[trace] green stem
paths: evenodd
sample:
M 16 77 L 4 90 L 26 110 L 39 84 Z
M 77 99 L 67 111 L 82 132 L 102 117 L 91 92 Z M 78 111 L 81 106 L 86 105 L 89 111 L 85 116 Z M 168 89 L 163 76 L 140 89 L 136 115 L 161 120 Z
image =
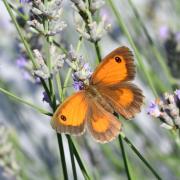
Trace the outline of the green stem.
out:
M 138 11 L 134 5 L 132 1 L 133 0 L 128 0 L 131 7 L 136 17 L 136 19 L 137 19 L 145 34 L 145 36 L 146 36 L 149 43 L 150 47 L 159 63 L 163 70 L 167 76 L 168 80 L 170 84 L 173 84 L 174 82 L 173 78 L 168 68 L 168 67 L 165 62 L 162 56 L 159 52 L 155 45 L 155 44 L 148 31 L 142 20 L 142 19 L 139 14 Z
M 125 151 L 122 139 L 122 137 L 120 136 L 118 137 L 120 146 L 122 153 L 122 155 L 124 163 L 125 169 L 127 176 L 128 180 L 131 180 L 131 177 L 128 165 L 128 163 Z
M 83 39 L 82 36 L 80 36 L 77 44 L 76 51 L 77 53 L 79 51 L 82 44 Z
M 11 9 L 20 17 L 25 21 L 28 21 L 29 17 L 25 15 L 16 9 L 12 4 L 8 3 Z
M 41 113 L 49 116 L 53 116 L 51 115 L 53 114 L 45 110 L 40 108 L 37 106 L 36 106 L 33 104 L 15 95 L 2 88 L 0 88 L 0 92 L 1 92 L 12 98 L 18 102 L 20 102 L 29 106 Z
M 60 154 L 62 165 L 63 172 L 64 178 L 64 180 L 68 180 L 68 176 L 66 163 L 64 150 L 62 138 L 61 134 L 58 134 L 57 132 L 57 136 L 59 148 Z
M 70 136 L 69 135 L 65 136 L 67 137 L 69 148 L 71 161 L 73 173 L 74 180 L 77 180 L 76 166 L 74 158 L 73 148 L 72 147 L 72 143 L 70 143 Z M 56 79 L 58 90 L 60 100 L 62 101 L 62 94 L 61 91 L 62 93 L 62 89 L 60 76 L 59 72 L 56 76 Z
M 52 41 L 55 46 L 61 49 L 63 53 L 67 54 L 67 50 L 63 47 L 62 48 L 62 44 L 61 46 L 57 41 L 54 40 Z
M 64 98 L 66 90 L 67 85 L 69 81 L 70 75 L 71 77 L 72 70 L 70 67 L 69 69 L 65 79 L 62 92 L 62 98 Z M 82 39 L 83 41 L 82 36 L 80 36 L 79 39 L 76 49 L 76 52 L 78 52 L 82 43 Z M 62 100 L 63 102 L 63 99 Z
M 61 100 L 63 101 L 65 96 L 67 84 L 68 84 L 71 74 L 72 70 L 72 68 L 68 68 L 70 69 L 68 71 L 63 85 L 62 93 L 61 97 L 63 98 Z
M 60 75 L 58 72 L 56 75 L 56 81 L 58 92 L 60 102 L 62 99 L 62 88 Z
M 153 92 L 156 97 L 158 96 L 156 90 L 154 86 L 154 82 L 152 80 L 150 75 L 148 71 L 143 63 L 142 57 L 141 56 L 129 32 L 120 14 L 117 8 L 113 2 L 112 0 L 108 0 L 109 4 L 113 11 L 117 19 L 119 25 L 124 32 L 126 36 L 127 37 L 130 44 L 133 48 L 138 61 L 139 66 L 140 68 L 143 72 Z
M 50 52 L 51 44 L 53 41 L 53 37 L 51 37 L 47 35 L 46 37 L 45 35 L 45 48 L 47 60 L 47 65 L 49 69 L 50 74 L 51 72 L 52 67 L 51 60 L 51 56 Z M 53 85 L 53 80 L 51 78 L 51 77 L 48 79 L 50 92 L 51 96 L 51 99 L 54 111 L 55 111 L 56 107 L 56 102 L 55 91 Z M 47 34 L 49 30 L 49 21 L 47 17 L 44 17 L 43 22 L 44 24 L 45 34 Z M 47 9 L 48 7 L 48 0 L 44 0 L 44 4 Z
M 70 155 L 72 166 L 74 180 L 77 180 L 77 177 L 76 166 L 74 157 L 73 148 L 70 138 L 72 138 L 68 135 L 66 135 L 67 138 L 70 151 Z
M 77 149 L 74 144 L 70 136 L 69 137 L 69 143 L 70 143 L 73 150 L 73 152 L 75 156 L 81 170 L 83 174 L 85 179 L 87 180 L 91 180 L 90 176 L 89 176 L 85 167 L 83 163 L 82 162 L 81 158 L 77 150 Z M 66 137 L 68 136 L 67 134 Z
M 123 139 L 130 147 L 134 152 L 141 160 L 148 168 L 158 180 L 162 180 L 162 179 L 154 169 L 148 162 L 141 154 L 131 142 L 125 135 L 122 131 L 120 134 L 120 135 Z
M 64 178 L 65 180 L 68 179 L 68 175 L 67 171 L 66 162 L 64 150 L 62 138 L 62 135 L 58 133 L 57 134 L 58 141 L 59 147 L 60 155 L 62 166 Z M 58 91 L 60 99 L 61 99 L 61 84 L 59 72 L 56 76 L 57 85 L 58 87 Z
M 173 137 L 175 140 L 177 147 L 180 148 L 180 129 L 178 130 L 172 130 L 171 133 Z
M 102 58 L 100 48 L 98 44 L 98 42 L 95 42 L 94 44 L 97 56 L 98 60 L 98 62 L 101 62 Z
M 7 1 L 8 0 L 3 0 L 3 2 L 12 20 L 12 21 L 14 24 L 17 30 L 22 42 L 23 42 L 24 45 L 29 56 L 29 57 L 31 60 L 33 64 L 33 65 L 35 68 L 38 67 L 37 63 L 29 46 L 24 36 L 23 35 L 23 34 L 16 20 L 15 16 L 14 16 L 12 11 Z

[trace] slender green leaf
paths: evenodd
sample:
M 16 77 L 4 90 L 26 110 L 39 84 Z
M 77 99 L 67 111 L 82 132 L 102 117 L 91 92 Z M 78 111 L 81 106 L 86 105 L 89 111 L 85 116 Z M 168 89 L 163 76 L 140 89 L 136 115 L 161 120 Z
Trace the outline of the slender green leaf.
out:
M 18 102 L 25 104 L 31 107 L 37 111 L 43 114 L 50 116 L 52 116 L 52 113 L 49 112 L 33 104 L 32 103 L 25 100 L 17 96 L 6 90 L 2 88 L 0 88 L 0 92 L 4 93 L 5 94 L 11 98 L 12 98 Z

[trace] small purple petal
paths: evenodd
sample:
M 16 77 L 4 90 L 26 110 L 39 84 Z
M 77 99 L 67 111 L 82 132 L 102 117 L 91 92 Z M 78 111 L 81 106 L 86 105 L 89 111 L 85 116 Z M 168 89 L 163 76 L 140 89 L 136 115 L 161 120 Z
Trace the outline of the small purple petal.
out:
M 40 84 L 41 82 L 40 78 L 39 77 L 35 77 L 35 84 Z
M 18 10 L 20 13 L 24 15 L 25 13 L 24 12 L 24 8 L 23 7 L 19 7 Z
M 162 26 L 159 30 L 159 34 L 161 38 L 165 40 L 166 39 L 168 38 L 170 31 L 168 27 L 166 26 Z
M 43 95 L 43 100 L 42 98 L 43 103 L 44 101 L 48 103 L 50 102 L 50 100 L 46 92 L 44 90 Z
M 20 3 L 27 3 L 31 2 L 31 0 L 20 0 Z
M 83 68 L 86 72 L 88 79 L 92 74 L 94 72 L 92 72 L 90 67 L 88 63 L 85 63 L 83 67 Z
M 85 63 L 83 67 L 85 68 L 83 69 L 88 69 L 86 70 L 90 69 L 89 64 L 87 63 Z
M 30 75 L 27 71 L 23 71 L 22 74 L 24 79 L 27 80 L 31 80 L 31 76 Z
M 100 15 L 106 23 L 111 24 L 113 24 L 113 19 L 110 14 L 107 8 L 101 8 L 100 11 Z
M 73 86 L 76 91 L 82 90 L 84 87 L 84 83 L 81 81 L 75 81 L 74 79 Z
M 17 66 L 20 68 L 24 68 L 27 64 L 26 58 L 24 56 L 20 56 L 22 57 L 19 57 L 16 61 Z
M 179 89 L 175 91 L 175 93 L 180 101 L 180 89 Z
M 159 117 L 161 114 L 160 109 L 159 111 L 158 105 L 154 102 L 152 101 L 149 106 L 148 109 L 147 113 L 152 116 L 157 117 Z

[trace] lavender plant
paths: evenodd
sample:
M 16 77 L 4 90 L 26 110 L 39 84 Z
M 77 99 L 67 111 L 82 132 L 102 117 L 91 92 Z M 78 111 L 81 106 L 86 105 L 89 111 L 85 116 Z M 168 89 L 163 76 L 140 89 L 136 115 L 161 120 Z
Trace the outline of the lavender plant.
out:
M 142 54 L 136 44 L 134 38 L 130 33 L 121 13 L 118 8 L 112 0 L 106 2 L 102 0 L 86 0 L 72 0 L 67 2 L 66 6 L 73 11 L 74 17 L 70 16 L 73 20 L 70 25 L 64 17 L 69 14 L 65 12 L 65 3 L 61 0 L 20 0 L 22 8 L 24 5 L 30 9 L 25 12 L 20 10 L 10 1 L 2 0 L 17 30 L 19 37 L 19 57 L 16 62 L 17 66 L 21 69 L 25 78 L 29 79 L 33 82 L 38 82 L 39 86 L 43 88 L 42 93 L 42 101 L 49 104 L 51 110 L 46 110 L 11 93 L 3 88 L 0 88 L 1 92 L 20 102 L 28 105 L 42 114 L 51 116 L 56 109 L 59 103 L 62 103 L 66 97 L 71 91 L 68 91 L 69 84 L 74 87 L 74 90 L 81 90 L 83 83 L 89 80 L 92 73 L 91 67 L 89 62 L 90 58 L 81 51 L 82 47 L 94 46 L 95 50 L 92 54 L 96 54 L 98 63 L 102 60 L 102 55 L 100 43 L 103 37 L 106 37 L 108 32 L 111 31 L 111 25 L 107 22 L 105 17 L 101 17 L 100 10 L 105 6 L 111 7 L 117 21 L 118 27 L 122 31 L 134 50 L 138 65 L 138 72 L 143 75 L 145 82 L 149 86 L 155 97 L 158 97 L 161 93 L 158 89 L 160 85 L 156 83 L 160 77 L 152 78 L 153 68 L 149 62 L 145 62 Z M 85 179 L 96 179 L 97 175 L 94 174 L 94 170 L 88 171 L 85 167 L 85 157 L 83 161 L 80 155 L 80 151 L 76 142 L 70 135 L 65 135 L 57 134 L 59 148 L 64 179 L 72 179 L 67 157 L 67 146 L 69 150 L 69 156 L 71 161 L 73 178 L 79 179 L 79 168 Z M 128 161 L 127 153 L 131 158 L 131 154 L 124 146 L 123 140 L 128 145 L 144 164 L 152 173 L 156 179 L 162 179 L 160 174 L 156 172 L 157 167 L 149 165 L 153 162 L 146 159 L 135 146 L 126 136 L 126 130 L 122 132 L 118 138 L 119 144 L 118 149 L 115 143 L 111 143 L 115 150 L 115 154 L 111 148 L 111 144 L 104 148 L 100 146 L 101 151 L 110 151 L 106 156 L 121 169 L 125 169 L 126 175 L 128 179 L 133 179 L 133 172 L 131 166 L 132 162 Z M 172 94 L 166 93 L 164 101 L 160 100 L 152 103 L 149 109 L 149 114 L 158 118 L 163 122 L 163 127 L 179 130 L 180 126 L 179 117 L 179 89 Z M 135 15 L 135 19 L 146 35 L 150 47 L 161 67 L 163 71 L 167 76 L 168 86 L 167 90 L 178 84 L 177 79 L 173 79 L 171 74 L 156 46 L 154 41 L 150 36 L 135 7 L 130 0 L 128 1 Z M 65 33 L 71 28 L 73 28 L 73 36 L 76 37 L 76 42 L 71 42 L 70 38 L 64 39 Z M 91 148 L 86 141 L 87 152 L 91 155 Z M 119 146 L 120 148 L 124 167 L 120 164 L 121 158 L 119 155 Z M 19 18 L 25 22 L 22 24 L 20 23 Z M 32 39 L 35 39 L 35 43 L 33 43 Z M 170 50 L 166 45 L 166 50 Z M 65 147 L 67 139 L 68 145 Z M 113 155 L 116 157 L 114 161 Z M 100 170 L 97 167 L 97 172 Z
M 161 122 L 162 122 L 161 127 L 163 127 L 170 130 L 179 131 L 180 125 L 180 119 L 179 114 L 180 114 L 179 110 L 180 98 L 180 90 L 176 90 L 173 94 L 167 93 L 164 94 L 164 100 L 157 99 L 156 101 L 152 102 L 151 103 L 149 107 L 148 114 L 156 118 L 159 118 Z

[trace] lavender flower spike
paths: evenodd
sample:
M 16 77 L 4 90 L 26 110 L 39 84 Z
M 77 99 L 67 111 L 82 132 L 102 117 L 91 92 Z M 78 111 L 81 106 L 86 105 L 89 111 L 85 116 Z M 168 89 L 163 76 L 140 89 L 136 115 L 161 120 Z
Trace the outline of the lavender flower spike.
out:
M 73 85 L 75 90 L 82 90 L 84 88 L 84 84 L 89 84 L 89 79 L 92 73 L 92 71 L 91 71 L 88 63 L 85 63 L 82 68 L 81 67 L 79 71 L 76 71 L 72 74 L 73 78 L 73 82 L 74 80 Z
M 88 85 L 89 83 L 89 79 L 92 74 L 92 72 L 88 63 L 85 63 L 85 59 L 84 61 L 83 56 L 79 56 L 75 50 L 74 49 L 72 45 L 70 47 L 70 52 L 69 50 L 67 58 L 65 62 L 72 68 L 73 72 L 72 76 L 74 83 L 73 81 L 73 85 L 76 91 L 77 90 L 82 90 L 84 87 L 84 85 Z
M 164 95 L 164 96 L 163 100 L 159 100 L 155 102 L 151 102 L 151 103 L 148 110 L 148 114 L 154 117 L 159 118 L 162 123 L 161 127 L 163 127 L 167 129 L 172 130 L 170 129 L 176 130 L 180 129 L 180 91 L 179 89 L 174 92 L 175 93 L 170 93 L 166 92 Z
M 157 117 L 159 117 L 161 114 L 160 109 L 159 111 L 158 105 L 154 102 L 152 101 L 149 106 L 148 108 L 148 112 L 147 113 L 152 116 Z

